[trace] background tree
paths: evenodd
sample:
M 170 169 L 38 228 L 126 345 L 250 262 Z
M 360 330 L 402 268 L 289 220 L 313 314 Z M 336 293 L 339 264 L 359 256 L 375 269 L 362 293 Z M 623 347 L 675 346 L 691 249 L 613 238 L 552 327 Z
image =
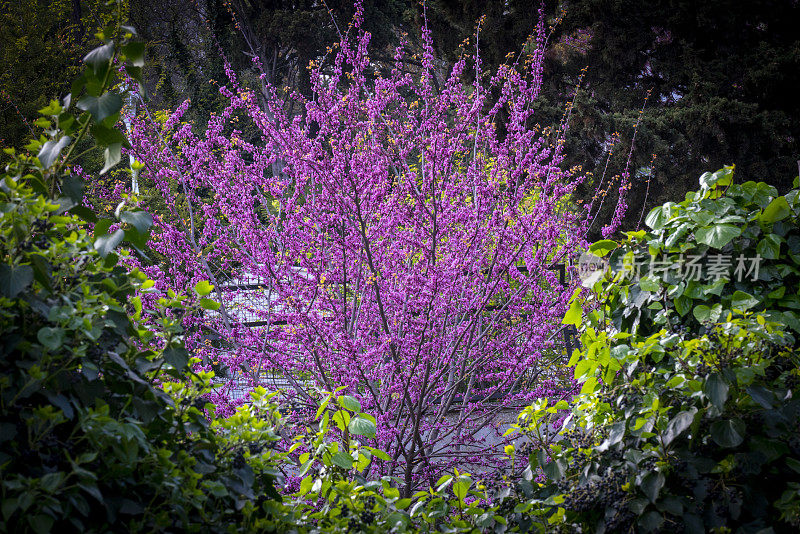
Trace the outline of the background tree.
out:
M 710 168 L 735 163 L 743 180 L 762 180 L 783 189 L 791 185 L 800 151 L 800 105 L 794 92 L 800 84 L 800 36 L 793 21 L 800 19 L 800 6 L 795 2 L 763 0 L 743 3 L 731 0 L 718 0 L 702 3 L 665 0 L 644 3 L 630 0 L 564 0 L 549 8 L 554 25 L 536 121 L 543 126 L 558 126 L 584 69 L 588 66 L 570 114 L 570 128 L 566 136 L 568 162 L 594 173 L 595 181 L 587 181 L 578 193 L 588 202 L 598 191 L 609 190 L 600 219 L 609 219 L 619 184 L 608 186 L 614 175 L 623 172 L 639 111 L 644 107 L 630 170 L 632 182 L 626 226 L 635 227 L 643 210 L 692 190 L 695 176 Z M 484 13 L 482 40 L 487 64 L 502 62 L 534 28 L 536 2 L 465 2 L 438 0 L 429 4 L 432 19 L 441 29 L 434 33 L 441 52 L 449 54 L 462 39 L 473 33 L 476 20 Z M 608 150 L 616 131 L 620 138 L 605 172 Z M 595 224 L 593 233 L 603 225 Z
M 18 146 L 33 133 L 30 123 L 37 118 L 37 110 L 46 107 L 51 99 L 61 97 L 68 93 L 70 80 L 79 72 L 81 59 L 89 49 L 93 35 L 108 20 L 109 12 L 104 2 L 97 0 L 57 0 L 46 2 L 38 0 L 0 1 L 0 61 L 4 67 L 0 71 L 0 146 Z

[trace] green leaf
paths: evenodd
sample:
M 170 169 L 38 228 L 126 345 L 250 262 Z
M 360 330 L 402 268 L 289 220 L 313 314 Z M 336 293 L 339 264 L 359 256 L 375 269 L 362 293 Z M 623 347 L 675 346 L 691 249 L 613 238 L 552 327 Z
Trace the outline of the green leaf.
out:
M 700 184 L 703 189 L 713 189 L 719 186 L 727 186 L 731 184 L 734 170 L 734 166 L 726 166 L 713 173 L 707 172 L 700 176 L 699 181 Z
M 453 493 L 459 501 L 463 502 L 472 484 L 472 480 L 468 477 L 464 476 L 460 476 L 457 480 L 453 485 Z
M 550 480 L 557 481 L 561 479 L 566 471 L 566 463 L 562 460 L 557 460 L 549 462 L 543 465 L 542 468 L 545 474 Z
M 98 238 L 106 234 L 107 234 L 108 230 L 113 223 L 112 219 L 101 219 L 95 224 L 94 229 L 94 237 Z
M 794 471 L 799 474 L 800 474 L 800 463 L 797 459 L 791 458 L 786 458 L 786 462 L 789 467 Z
M 71 199 L 76 203 L 80 203 L 84 196 L 84 184 L 82 179 L 76 175 L 72 175 L 65 177 L 61 185 L 61 190 L 62 194 Z M 73 208 L 69 209 L 74 212 Z
M 693 310 L 693 314 L 697 321 L 702 323 L 709 320 L 711 311 L 710 307 L 706 305 L 697 305 Z
M 103 235 L 95 240 L 94 245 L 95 248 L 99 253 L 101 257 L 105 257 L 121 243 L 124 237 L 125 233 L 123 229 L 118 229 L 111 234 Z
M 189 358 L 188 351 L 183 347 L 170 346 L 165 349 L 163 353 L 164 360 L 176 369 L 182 369 L 187 366 Z
M 61 328 L 43 327 L 37 332 L 37 338 L 42 345 L 51 350 L 56 350 L 63 344 L 64 332 Z
M 114 53 L 114 47 L 113 43 L 108 43 L 92 50 L 83 58 L 83 62 L 91 66 L 96 71 L 102 67 L 107 66 Z
M 334 464 L 346 470 L 352 469 L 353 465 L 353 459 L 351 455 L 342 451 L 338 451 L 332 454 L 331 460 Z
M 347 411 L 343 410 L 337 410 L 333 415 L 332 420 L 342 432 L 348 427 L 351 420 L 351 416 Z
M 741 234 L 741 228 L 728 224 L 716 224 L 714 225 L 696 230 L 695 235 L 698 242 L 713 248 L 720 249 L 729 243 L 733 239 Z
M 773 403 L 775 395 L 772 391 L 762 386 L 750 386 L 746 390 L 753 400 L 765 409 L 771 409 L 774 407 Z
M 353 412 L 361 412 L 361 406 L 359 402 L 352 396 L 344 395 L 337 399 L 338 404 L 342 407 Z
M 692 310 L 694 315 L 698 322 L 716 322 L 720 317 L 722 309 L 720 304 L 716 304 L 713 308 L 706 305 L 698 305 Z
M 768 259 L 778 259 L 780 252 L 781 238 L 774 234 L 767 234 L 759 242 L 756 248 L 757 253 L 763 258 Z
M 593 243 L 589 248 L 589 252 L 599 257 L 603 257 L 604 256 L 613 250 L 617 248 L 617 243 L 612 240 L 603 240 Z
M 205 309 L 210 310 L 218 310 L 221 306 L 221 304 L 211 299 L 201 298 L 199 301 L 200 306 Z
M 614 445 L 622 441 L 626 428 L 626 421 L 623 420 L 615 423 L 610 426 L 608 438 L 600 445 L 596 449 L 597 451 L 602 452 Z
M 130 144 L 125 134 L 115 128 L 109 127 L 97 122 L 91 129 L 92 135 L 100 146 L 108 146 L 115 143 L 118 143 L 130 149 Z
M 105 174 L 109 170 L 119 163 L 121 159 L 121 143 L 113 143 L 106 148 L 104 152 L 104 167 L 101 169 L 100 174 Z
M 64 136 L 59 139 L 46 142 L 42 147 L 37 156 L 44 169 L 50 168 L 65 147 L 68 146 L 72 139 L 68 136 Z
M 716 443 L 722 447 L 735 447 L 739 445 L 743 442 L 746 428 L 744 422 L 737 418 L 732 419 L 716 421 L 710 426 L 711 437 Z
M 661 286 L 658 279 L 651 275 L 647 276 L 639 280 L 639 287 L 644 291 L 651 292 L 655 292 L 659 290 Z
M 581 306 L 577 299 L 573 298 L 569 308 L 564 317 L 561 324 L 570 325 L 575 325 L 576 327 L 580 327 L 582 320 L 582 315 L 583 311 Z
M 645 496 L 653 503 L 657 500 L 659 493 L 665 482 L 665 476 L 659 472 L 650 472 L 641 480 L 640 487 Z
M 714 213 L 709 211 L 703 210 L 699 212 L 690 212 L 689 216 L 692 221 L 698 225 L 703 227 L 709 225 L 713 221 L 715 217 Z
M 371 438 L 375 438 L 376 434 L 376 425 L 371 421 L 359 416 L 351 419 L 348 428 L 351 434 L 365 436 Z
M 759 304 L 759 300 L 757 298 L 750 294 L 742 291 L 736 290 L 732 297 L 732 301 L 731 306 L 736 309 L 743 311 L 745 311 Z
M 125 211 L 120 214 L 120 221 L 133 225 L 140 233 L 144 233 L 152 227 L 153 221 L 152 215 L 146 211 L 141 210 L 139 211 Z
M 126 58 L 133 66 L 140 67 L 144 66 L 144 60 L 145 42 L 130 42 L 121 48 L 122 53 L 126 56 Z
M 661 229 L 669 218 L 671 208 L 666 205 L 662 206 L 657 206 L 650 211 L 645 219 L 645 224 L 655 231 Z
M 299 489 L 299 494 L 304 495 L 310 492 L 312 488 L 314 482 L 313 477 L 309 475 L 302 480 Z
M 692 308 L 692 302 L 691 298 L 683 295 L 674 300 L 675 308 L 681 316 L 685 316 Z
M 31 283 L 33 279 L 33 270 L 30 266 L 24 265 L 10 265 L 4 264 L 0 266 L 0 292 L 8 298 L 13 299 Z
M 213 291 L 214 286 L 207 281 L 203 280 L 194 285 L 194 290 L 199 296 L 203 297 L 209 294 Z
M 729 386 L 721 376 L 717 373 L 712 373 L 703 385 L 703 391 L 715 407 L 722 410 L 726 401 L 728 396 Z
M 54 518 L 49 515 L 42 513 L 43 514 L 32 515 L 34 516 L 28 515 L 28 521 L 33 531 L 38 534 L 41 533 L 43 534 L 51 532 L 54 522 Z
M 390 456 L 385 452 L 379 449 L 366 446 L 362 447 L 367 450 L 375 457 L 381 460 L 386 461 L 390 461 Z
M 664 519 L 661 513 L 654 510 L 650 510 L 643 515 L 637 520 L 641 531 L 645 533 L 658 531 L 664 523 Z
M 663 434 L 663 439 L 664 445 L 668 445 L 691 425 L 697 412 L 697 408 L 693 407 L 690 409 L 679 413 L 670 420 Z
M 62 108 L 58 101 L 53 99 L 49 103 L 46 107 L 38 110 L 38 113 L 45 116 L 51 116 L 58 115 L 62 112 Z
M 120 111 L 122 107 L 123 103 L 119 95 L 113 92 L 108 92 L 99 97 L 91 96 L 87 96 L 78 101 L 76 105 L 80 110 L 88 111 L 96 122 L 101 122 L 106 118 Z
M 769 224 L 782 220 L 792 214 L 791 209 L 785 197 L 781 196 L 774 199 L 770 203 L 763 211 L 758 218 L 762 223 Z

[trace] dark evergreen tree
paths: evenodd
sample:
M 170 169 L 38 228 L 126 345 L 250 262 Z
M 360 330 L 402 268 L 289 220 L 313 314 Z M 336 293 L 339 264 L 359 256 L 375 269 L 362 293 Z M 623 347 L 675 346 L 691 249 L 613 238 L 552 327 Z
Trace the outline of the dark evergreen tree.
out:
M 585 67 L 587 69 L 571 111 L 566 141 L 570 164 L 580 165 L 595 176 L 581 191 L 584 201 L 591 198 L 605 173 L 603 189 L 610 189 L 600 219 L 607 220 L 614 205 L 617 185 L 608 186 L 611 177 L 623 171 L 640 109 L 644 106 L 630 169 L 632 183 L 626 227 L 636 227 L 641 212 L 694 188 L 697 174 L 735 162 L 738 180 L 764 180 L 782 189 L 789 187 L 800 157 L 800 100 L 796 99 L 800 81 L 800 3 L 788 0 L 713 0 L 701 3 L 685 0 L 564 0 L 550 8 L 548 22 L 554 26 L 549 42 L 545 87 L 540 103 L 539 123 L 556 129 Z M 429 19 L 440 29 L 434 32 L 443 53 L 450 53 L 461 40 L 474 34 L 477 19 L 484 13 L 480 41 L 487 69 L 519 50 L 519 45 L 536 26 L 538 1 L 461 2 L 453 0 L 437 0 L 428 4 Z M 607 171 L 605 150 L 616 131 L 621 138 Z M 653 153 L 656 157 L 649 174 Z M 595 223 L 593 233 L 602 226 Z

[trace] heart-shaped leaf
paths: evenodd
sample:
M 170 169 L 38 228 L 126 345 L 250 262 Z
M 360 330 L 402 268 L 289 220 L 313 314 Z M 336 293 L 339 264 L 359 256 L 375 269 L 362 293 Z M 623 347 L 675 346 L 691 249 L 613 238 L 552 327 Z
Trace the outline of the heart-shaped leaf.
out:
M 30 266 L 24 265 L 10 265 L 4 264 L 0 266 L 0 291 L 5 296 L 9 298 L 14 298 L 32 282 L 33 278 L 33 270 Z

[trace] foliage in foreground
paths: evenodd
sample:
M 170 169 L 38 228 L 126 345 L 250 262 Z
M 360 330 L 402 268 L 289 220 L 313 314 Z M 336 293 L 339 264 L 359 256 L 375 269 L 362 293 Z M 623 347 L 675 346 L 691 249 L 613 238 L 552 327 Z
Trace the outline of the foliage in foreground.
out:
M 113 219 L 100 219 L 81 204 L 82 184 L 67 168 L 72 151 L 89 129 L 112 142 L 106 150 L 107 166 L 116 163 L 124 137 L 113 128 L 122 101 L 109 89 L 115 62 L 135 61 L 137 46 L 129 44 L 130 30 L 111 26 L 105 43 L 86 57 L 90 67 L 73 86 L 76 98 L 50 104 L 37 124 L 47 133 L 27 146 L 38 155 L 9 153 L 13 159 L 0 176 L 0 446 L 0 531 L 18 532 L 140 530 L 248 530 L 245 511 L 264 501 L 261 517 L 268 522 L 271 499 L 278 498 L 270 444 L 275 440 L 276 406 L 262 390 L 228 419 L 215 419 L 204 398 L 211 390 L 211 373 L 191 374 L 180 318 L 185 311 L 182 297 L 161 298 L 149 313 L 156 321 L 143 322 L 141 300 L 133 295 L 154 285 L 141 272 L 120 267 L 114 248 L 122 243 L 134 250 L 146 237 L 152 221 L 148 213 L 120 204 Z M 85 221 L 67 211 L 96 222 L 92 236 Z
M 767 184 L 732 184 L 732 168 L 701 176 L 701 190 L 680 204 L 669 203 L 652 211 L 647 221 L 653 232 L 631 232 L 624 243 L 601 241 L 591 247 L 595 252 L 625 258 L 644 251 L 662 258 L 694 253 L 708 260 L 721 253 L 762 255 L 765 261 L 755 278 L 737 280 L 734 266 L 717 280 L 693 281 L 691 277 L 657 273 L 650 263 L 640 276 L 625 270 L 603 273 L 587 303 L 591 309 L 582 328 L 583 350 L 574 354 L 575 377 L 583 383 L 581 394 L 568 404 L 536 403 L 520 415 L 519 428 L 545 446 L 530 457 L 531 467 L 542 467 L 548 479 L 543 486 L 533 484 L 529 508 L 540 513 L 539 503 L 545 498 L 559 506 L 546 508 L 550 521 L 591 531 L 677 531 L 794 532 L 800 524 L 800 401 L 797 397 L 799 360 L 794 337 L 785 325 L 792 327 L 797 301 L 798 249 L 798 190 L 781 197 Z M 549 424 L 559 409 L 570 407 L 569 415 L 556 434 Z M 564 321 L 581 325 L 580 309 L 575 305 Z

